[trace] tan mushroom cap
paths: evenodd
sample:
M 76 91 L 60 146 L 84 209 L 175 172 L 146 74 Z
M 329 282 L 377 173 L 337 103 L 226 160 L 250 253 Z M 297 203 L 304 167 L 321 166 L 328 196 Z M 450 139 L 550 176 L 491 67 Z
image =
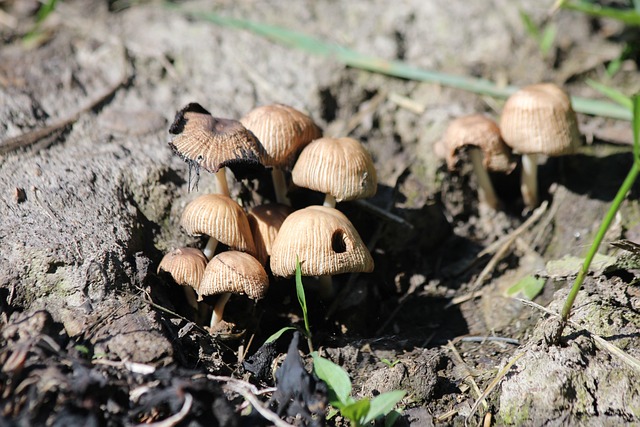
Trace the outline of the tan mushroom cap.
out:
M 551 83 L 542 83 L 524 87 L 509 97 L 503 108 L 500 124 L 501 132 L 504 140 L 513 150 L 522 154 L 531 154 L 560 155 L 573 152 L 581 143 L 580 133 L 578 127 L 576 115 L 571 105 L 571 101 L 566 92 L 556 85 Z
M 267 259 L 271 254 L 273 242 L 274 242 L 281 226 L 288 215 L 294 211 L 290 206 L 277 203 L 270 203 L 256 206 L 250 209 L 247 215 L 256 249 L 257 259 L 265 266 Z
M 189 286 L 198 291 L 205 268 L 207 264 L 207 260 L 203 253 L 199 249 L 191 248 L 179 248 L 171 251 L 163 257 L 158 267 L 158 273 L 163 271 L 169 274 L 179 286 Z
M 376 194 L 377 186 L 377 177 L 375 167 L 371 156 L 360 142 L 352 138 L 344 137 L 340 138 L 321 138 L 312 142 L 303 149 L 292 171 L 292 180 L 296 185 L 331 195 L 338 201 L 351 200 L 370 197 Z
M 263 147 L 262 162 L 265 166 L 271 166 L 283 169 L 288 167 L 293 163 L 298 152 L 309 143 L 322 135 L 322 131 L 309 116 L 289 106 L 281 104 L 271 104 L 255 108 L 240 119 L 241 123 L 259 139 Z
M 220 168 L 240 164 L 260 165 L 261 146 L 255 136 L 238 121 L 230 119 L 213 117 L 209 112 L 197 103 L 190 103 L 176 114 L 174 121 L 169 130 L 171 134 L 175 135 L 169 145 L 182 159 L 203 168 L 209 172 L 216 173 Z
M 255 246 L 246 214 L 240 205 L 227 196 L 220 194 L 206 194 L 198 197 L 189 203 L 183 212 L 180 223 L 187 233 L 191 235 L 207 235 L 226 245 L 231 249 L 247 252 L 255 254 Z
M 199 292 L 201 296 L 229 293 L 238 294 L 245 294 L 250 298 L 256 300 L 263 298 L 265 296 L 269 286 L 269 281 L 268 276 L 265 270 L 258 260 L 249 254 L 237 251 L 226 251 L 218 254 L 208 263 L 203 275 Z
M 362 241 L 358 233 L 346 216 L 336 209 L 323 206 L 310 206 L 291 213 L 285 220 L 273 244 L 270 263 L 272 272 L 277 276 L 290 277 L 295 274 L 296 262 L 298 256 L 302 274 L 308 276 L 332 275 L 351 272 L 371 272 L 374 267 L 374 262 L 367 248 Z
M 500 129 L 495 121 L 481 114 L 472 114 L 455 119 L 449 123 L 441 141 L 444 148 L 448 169 L 454 170 L 458 161 L 458 153 L 461 148 L 471 146 L 479 148 L 483 154 L 483 164 L 486 170 L 498 172 L 511 172 L 515 166 L 515 162 L 512 161 L 510 148 L 506 145 L 501 136 Z

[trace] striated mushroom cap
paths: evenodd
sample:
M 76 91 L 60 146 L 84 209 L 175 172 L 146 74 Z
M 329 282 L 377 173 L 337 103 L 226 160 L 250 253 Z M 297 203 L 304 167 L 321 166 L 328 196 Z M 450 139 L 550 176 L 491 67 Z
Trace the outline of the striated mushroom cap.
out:
M 203 253 L 199 249 L 191 248 L 179 248 L 171 251 L 164 255 L 158 267 L 158 273 L 165 272 L 169 274 L 178 285 L 191 287 L 197 292 L 199 288 L 204 271 L 207 264 L 207 260 Z
M 303 149 L 292 171 L 292 180 L 296 185 L 331 195 L 338 201 L 351 200 L 370 197 L 376 194 L 377 186 L 377 177 L 375 167 L 371 156 L 360 142 L 352 138 L 344 137 L 340 138 L 321 138 L 312 142 Z
M 244 169 L 253 166 L 260 167 L 261 145 L 254 135 L 238 121 L 234 120 L 214 117 L 198 103 L 190 103 L 176 114 L 174 121 L 169 130 L 174 136 L 169 144 L 173 151 L 190 164 L 203 168 L 212 173 L 216 173 L 220 168 L 227 167 L 233 170 L 237 168 Z
M 183 212 L 180 223 L 187 233 L 191 235 L 207 235 L 226 245 L 231 249 L 247 252 L 255 255 L 255 246 L 246 214 L 240 205 L 227 196 L 220 194 L 206 194 L 198 197 L 189 203 Z
M 503 108 L 500 124 L 501 133 L 505 142 L 515 151 L 522 154 L 543 154 L 553 156 L 571 153 L 582 143 L 578 127 L 576 115 L 571 105 L 571 101 L 566 92 L 556 85 L 551 83 L 543 83 L 528 86 L 521 89 L 509 97 Z
M 272 104 L 255 108 L 240 119 L 241 123 L 255 135 L 261 142 L 263 149 L 262 161 L 265 166 L 271 166 L 283 169 L 288 167 L 295 161 L 295 157 L 301 149 L 313 140 L 322 136 L 322 131 L 309 116 L 289 106 L 281 104 Z
M 490 171 L 510 173 L 516 165 L 511 156 L 511 150 L 502 139 L 499 127 L 495 121 L 481 114 L 474 114 L 461 117 L 451 121 L 442 138 L 440 147 L 444 152 L 449 170 L 454 170 L 458 161 L 458 151 L 464 147 L 477 147 L 483 152 L 483 164 L 486 170 Z
M 226 251 L 220 253 L 211 259 L 206 268 L 203 275 L 199 292 L 200 296 L 228 293 L 239 294 L 244 294 L 255 301 L 265 296 L 269 286 L 269 280 L 266 272 L 258 260 L 249 254 L 237 251 Z
M 274 242 L 281 226 L 288 215 L 294 211 L 291 207 L 283 204 L 273 203 L 255 206 L 249 210 L 247 215 L 256 249 L 256 257 L 264 266 L 267 262 L 267 258 L 271 255 L 273 242 Z
M 358 233 L 346 216 L 336 209 L 322 206 L 310 206 L 294 212 L 285 219 L 273 244 L 270 262 L 271 271 L 277 276 L 290 277 L 295 274 L 296 258 L 300 260 L 301 272 L 306 276 L 332 275 L 351 272 L 371 272 L 375 264 L 368 250 L 362 241 Z

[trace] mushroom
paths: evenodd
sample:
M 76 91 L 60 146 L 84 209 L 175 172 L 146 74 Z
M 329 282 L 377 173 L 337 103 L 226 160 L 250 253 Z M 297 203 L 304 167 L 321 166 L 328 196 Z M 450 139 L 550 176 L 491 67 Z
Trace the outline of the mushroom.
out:
M 309 206 L 292 213 L 285 219 L 273 244 L 271 253 L 270 266 L 274 276 L 289 277 L 295 275 L 297 259 L 303 276 L 319 276 L 321 281 L 321 292 L 326 296 L 333 294 L 333 287 L 330 275 L 352 272 L 371 272 L 375 266 L 370 253 L 353 225 L 346 216 L 334 208 L 323 206 Z
M 581 144 L 581 137 L 578 127 L 576 115 L 571 105 L 571 101 L 566 92 L 556 85 L 551 83 L 541 83 L 522 88 L 509 97 L 503 108 L 500 124 L 501 131 L 504 141 L 516 152 L 522 154 L 522 167 L 521 190 L 526 207 L 533 210 L 538 204 L 537 167 L 537 155 L 557 156 L 572 153 Z
M 203 234 L 209 236 L 209 240 L 203 252 L 207 259 L 212 259 L 218 242 L 225 244 L 231 249 L 247 252 L 255 255 L 255 247 L 247 217 L 243 209 L 237 203 L 227 196 L 220 194 L 206 194 L 198 197 L 189 203 L 183 212 L 180 222 L 181 226 L 191 235 L 199 235 Z
M 460 150 L 467 149 L 478 183 L 478 197 L 480 202 L 495 210 L 499 208 L 500 203 L 490 179 L 488 171 L 505 172 L 510 173 L 516 165 L 511 159 L 511 150 L 502 139 L 498 125 L 491 119 L 480 114 L 474 114 L 458 118 L 450 122 L 438 146 L 444 153 L 449 170 L 455 170 L 459 159 L 458 155 Z
M 377 192 L 377 175 L 371 156 L 360 142 L 350 137 L 334 138 L 325 137 L 313 141 L 303 149 L 292 170 L 292 180 L 296 185 L 325 193 L 324 206 L 335 207 L 336 202 L 371 197 Z
M 218 254 L 208 263 L 203 275 L 199 292 L 200 297 L 210 295 L 221 294 L 215 304 L 210 324 L 211 331 L 221 322 L 225 306 L 232 294 L 243 294 L 254 300 L 259 300 L 265 296 L 269 285 L 269 280 L 266 272 L 258 260 L 249 254 L 237 251 L 226 251 Z
M 207 259 L 199 249 L 191 248 L 177 248 L 164 255 L 158 267 L 157 273 L 165 272 L 169 274 L 177 284 L 183 287 L 186 298 L 189 304 L 197 311 L 198 305 L 196 298 L 196 293 L 198 292 L 203 273 L 207 264 Z
M 229 195 L 229 190 L 224 168 L 228 167 L 233 170 L 237 168 L 244 168 L 253 166 L 260 167 L 261 146 L 256 137 L 239 122 L 235 120 L 214 117 L 198 103 L 191 103 L 176 113 L 174 121 L 169 130 L 170 134 L 175 135 L 169 144 L 173 151 L 189 164 L 189 174 L 191 174 L 191 168 L 195 166 L 196 174 L 196 187 L 198 181 L 200 167 L 216 175 L 220 193 Z
M 272 249 L 272 245 L 284 220 L 293 210 L 291 207 L 284 204 L 274 203 L 270 203 L 252 207 L 247 214 L 256 250 L 256 258 L 260 261 L 262 265 L 266 265 L 268 257 L 270 256 Z
M 241 123 L 255 135 L 261 142 L 263 149 L 261 161 L 264 165 L 272 167 L 272 178 L 277 202 L 283 204 L 290 205 L 287 195 L 287 188 L 283 170 L 289 168 L 300 150 L 309 143 L 322 135 L 322 131 L 313 121 L 310 117 L 289 106 L 281 104 L 272 104 L 255 108 L 240 119 Z

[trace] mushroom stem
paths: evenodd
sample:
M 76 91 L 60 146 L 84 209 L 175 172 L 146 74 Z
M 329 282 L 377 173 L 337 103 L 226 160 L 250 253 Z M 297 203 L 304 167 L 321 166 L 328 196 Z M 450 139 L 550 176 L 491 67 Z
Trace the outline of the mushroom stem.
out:
M 325 198 L 323 204 L 323 206 L 333 208 L 335 208 L 336 204 L 336 200 L 334 196 L 328 193 L 326 193 Z
M 522 157 L 521 191 L 525 205 L 528 209 L 532 209 L 538 206 L 538 194 L 537 171 L 537 162 L 538 154 L 523 154 Z
M 231 196 L 230 195 L 229 189 L 226 177 L 225 168 L 221 168 L 215 173 L 218 183 L 218 192 L 227 196 Z
M 287 196 L 287 186 L 283 170 L 277 167 L 273 167 L 271 172 L 274 189 L 277 202 L 291 207 L 291 203 Z
M 500 203 L 496 194 L 488 173 L 483 163 L 483 155 L 480 149 L 476 148 L 470 148 L 469 153 L 478 185 L 478 196 L 480 203 L 483 203 L 495 210 L 499 208 Z
M 211 260 L 213 257 L 215 253 L 216 247 L 217 249 L 218 240 L 210 236 L 205 247 L 202 251 L 205 256 L 207 260 Z
M 218 298 L 214 307 L 210 323 L 210 329 L 214 329 L 222 320 L 223 315 L 225 307 L 232 293 L 222 293 Z

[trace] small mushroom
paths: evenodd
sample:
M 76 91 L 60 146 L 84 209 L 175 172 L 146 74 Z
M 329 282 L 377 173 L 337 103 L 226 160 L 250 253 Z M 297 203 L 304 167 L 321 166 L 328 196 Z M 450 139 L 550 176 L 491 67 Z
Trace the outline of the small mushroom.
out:
M 247 252 L 255 255 L 255 246 L 246 214 L 240 205 L 227 196 L 220 194 L 206 194 L 198 197 L 187 205 L 182 215 L 180 223 L 187 233 L 191 235 L 206 235 L 210 237 L 203 252 L 207 259 L 212 259 L 218 242 L 225 244 L 231 249 Z
M 256 249 L 256 256 L 262 265 L 266 265 L 268 258 L 271 254 L 273 241 L 275 240 L 282 224 L 288 215 L 293 212 L 292 208 L 284 204 L 274 203 L 270 203 L 256 206 L 250 209 L 247 215 L 253 238 Z
M 371 156 L 361 143 L 355 139 L 346 137 L 338 138 L 331 138 L 325 137 L 313 141 L 303 149 L 292 170 L 292 181 L 298 186 L 321 192 L 325 194 L 324 206 L 335 207 L 336 202 L 371 197 L 377 192 L 377 177 L 375 167 Z
M 199 249 L 191 248 L 179 248 L 171 251 L 163 257 L 158 267 L 158 274 L 165 272 L 169 274 L 177 284 L 183 287 L 188 302 L 197 312 L 198 306 L 196 298 L 196 293 L 198 292 L 203 274 L 207 263 L 207 259 Z
M 230 195 L 224 168 L 228 167 L 233 170 L 238 168 L 245 169 L 252 166 L 261 167 L 260 159 L 262 147 L 256 137 L 237 120 L 214 117 L 198 103 L 190 103 L 177 113 L 169 131 L 174 137 L 169 144 L 173 151 L 189 164 L 189 172 L 195 166 L 197 178 L 201 167 L 217 176 L 220 194 Z
M 516 165 L 511 158 L 511 150 L 502 139 L 498 125 L 491 119 L 478 113 L 458 118 L 450 122 L 438 147 L 444 152 L 449 170 L 455 170 L 459 159 L 458 155 L 460 150 L 467 150 L 472 162 L 473 170 L 478 180 L 478 195 L 480 202 L 495 210 L 499 208 L 500 203 L 490 179 L 488 171 L 503 172 L 510 173 Z
M 272 167 L 272 178 L 277 202 L 282 204 L 291 205 L 286 195 L 287 189 L 283 171 L 291 166 L 300 150 L 309 143 L 322 135 L 322 131 L 309 116 L 289 106 L 281 104 L 272 104 L 255 108 L 239 120 L 248 129 L 253 132 L 261 142 L 263 149 L 261 161 L 264 165 Z
M 333 294 L 333 286 L 330 279 L 331 275 L 353 272 L 371 272 L 374 267 L 374 262 L 367 248 L 353 225 L 346 216 L 336 209 L 324 206 L 309 206 L 292 213 L 285 219 L 273 244 L 270 262 L 270 266 L 274 276 L 289 277 L 295 275 L 296 267 L 296 261 L 299 260 L 302 276 L 320 276 L 323 287 L 322 292 L 325 296 Z
M 226 251 L 218 254 L 208 263 L 203 275 L 199 292 L 200 296 L 214 295 L 221 294 L 214 307 L 210 325 L 212 331 L 221 322 L 226 304 L 232 294 L 243 294 L 254 300 L 259 300 L 265 296 L 269 286 L 268 275 L 258 260 L 249 254 L 237 251 Z
M 576 115 L 571 105 L 571 101 L 566 92 L 556 85 L 551 83 L 541 83 L 522 88 L 509 97 L 503 108 L 500 123 L 501 132 L 504 140 L 515 152 L 522 154 L 522 169 L 521 190 L 525 204 L 530 209 L 535 208 L 538 204 L 537 165 L 537 156 L 541 154 L 549 156 L 557 156 L 574 152 L 581 142 Z

